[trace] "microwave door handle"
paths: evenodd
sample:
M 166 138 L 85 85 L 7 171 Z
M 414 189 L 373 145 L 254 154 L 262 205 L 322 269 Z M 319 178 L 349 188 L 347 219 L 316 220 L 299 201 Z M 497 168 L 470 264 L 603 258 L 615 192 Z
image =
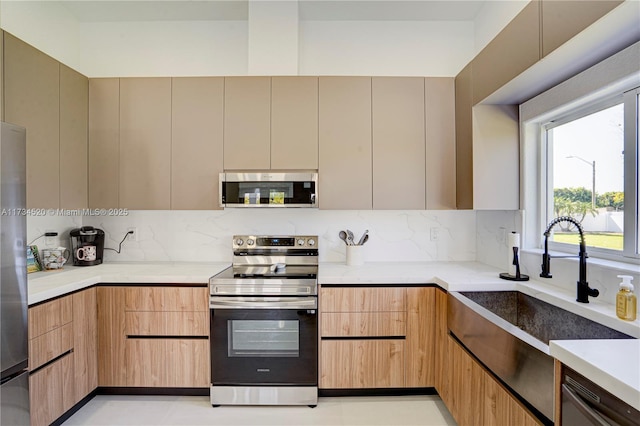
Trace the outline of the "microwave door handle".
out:
M 611 426 L 610 423 L 606 422 L 602 417 L 597 414 L 597 412 L 590 407 L 570 388 L 566 384 L 562 384 L 562 388 L 563 396 L 567 396 L 568 402 L 575 406 L 578 410 L 585 418 L 589 420 L 592 425 L 597 426 Z

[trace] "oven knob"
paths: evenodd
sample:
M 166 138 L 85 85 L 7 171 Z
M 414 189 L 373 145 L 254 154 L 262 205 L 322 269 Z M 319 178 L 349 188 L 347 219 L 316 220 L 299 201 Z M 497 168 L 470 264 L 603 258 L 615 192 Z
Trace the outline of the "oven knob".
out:
M 244 243 L 244 241 L 242 239 L 238 238 L 238 240 L 237 238 L 235 242 L 238 246 L 242 246 Z
M 252 239 L 248 239 L 247 241 L 247 245 L 251 246 L 254 245 L 254 240 Z
M 307 242 L 308 245 L 311 246 L 315 246 L 316 243 L 314 239 L 308 239 Z
M 305 244 L 305 240 L 303 239 L 299 239 L 298 238 L 297 243 L 299 246 L 303 246 Z

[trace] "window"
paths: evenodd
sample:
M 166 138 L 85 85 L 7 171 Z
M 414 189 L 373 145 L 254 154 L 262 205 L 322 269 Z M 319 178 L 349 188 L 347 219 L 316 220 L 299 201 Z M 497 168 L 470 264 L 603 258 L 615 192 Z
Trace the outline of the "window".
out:
M 551 120 L 542 126 L 543 131 L 546 189 L 543 199 L 543 216 L 548 224 L 553 218 L 560 216 L 571 216 L 581 224 L 585 232 L 585 240 L 590 253 L 605 257 L 624 257 L 638 258 L 638 242 L 640 234 L 638 223 L 638 106 L 640 89 L 636 88 L 609 98 L 591 103 L 585 108 L 577 108 Z M 555 229 L 550 239 L 552 249 L 566 251 L 576 251 L 570 246 L 579 244 L 579 236 L 569 224 L 561 223 Z

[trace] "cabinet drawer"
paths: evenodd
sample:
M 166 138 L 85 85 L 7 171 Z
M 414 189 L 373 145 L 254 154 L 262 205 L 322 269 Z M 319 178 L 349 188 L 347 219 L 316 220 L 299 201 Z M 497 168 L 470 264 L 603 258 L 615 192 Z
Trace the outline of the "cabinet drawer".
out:
M 29 340 L 29 368 L 32 370 L 40 366 L 66 352 L 73 348 L 73 324 L 69 323 L 65 325 L 33 339 Z
M 151 336 L 156 335 L 160 336 L 164 335 L 171 336 L 209 336 L 209 312 L 186 312 L 182 311 L 174 312 L 136 312 L 130 311 L 125 313 L 125 332 L 127 336 Z
M 320 388 L 327 389 L 374 388 L 404 387 L 404 340 L 367 340 L 359 339 L 357 340 L 323 340 L 321 345 L 320 364 L 321 369 Z
M 208 312 L 209 308 L 209 296 L 207 287 L 127 287 L 125 297 L 125 311 L 199 311 Z
M 321 319 L 321 333 L 322 337 L 374 336 L 405 336 L 406 330 L 405 312 L 357 312 L 353 313 L 343 312 L 327 312 L 322 314 Z
M 128 338 L 126 344 L 127 386 L 144 387 L 208 387 L 210 384 L 209 339 L 142 339 Z
M 72 296 L 66 296 L 28 309 L 28 329 L 29 339 L 33 339 L 71 322 L 72 320 Z
M 374 287 L 335 288 L 331 288 L 322 288 L 320 301 L 322 312 L 372 312 L 395 311 L 406 311 L 405 296 L 405 288 L 382 287 L 378 288 Z
M 31 425 L 37 426 L 50 424 L 71 408 L 74 404 L 74 391 L 73 372 L 74 354 L 70 353 L 53 363 L 29 376 L 29 388 Z

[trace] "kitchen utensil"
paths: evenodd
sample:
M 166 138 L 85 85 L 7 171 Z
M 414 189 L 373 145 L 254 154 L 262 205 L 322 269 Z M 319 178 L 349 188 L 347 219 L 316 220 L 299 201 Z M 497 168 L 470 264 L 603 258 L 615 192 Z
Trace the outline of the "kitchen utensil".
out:
M 361 242 L 359 242 L 359 245 L 363 245 L 367 242 L 369 238 L 369 234 L 367 232 L 366 236 L 365 234 L 362 240 L 361 238 Z
M 357 244 L 358 245 L 363 245 L 365 241 L 365 237 L 367 236 L 369 231 L 367 230 L 365 230 L 365 231 L 360 239 Z
M 354 235 L 353 232 L 348 229 L 346 230 L 347 234 L 347 240 L 350 244 L 348 245 L 355 245 L 354 239 Z
M 342 239 L 345 243 L 346 245 L 350 245 L 348 239 L 347 233 L 344 231 L 340 231 L 339 234 L 340 239 Z

